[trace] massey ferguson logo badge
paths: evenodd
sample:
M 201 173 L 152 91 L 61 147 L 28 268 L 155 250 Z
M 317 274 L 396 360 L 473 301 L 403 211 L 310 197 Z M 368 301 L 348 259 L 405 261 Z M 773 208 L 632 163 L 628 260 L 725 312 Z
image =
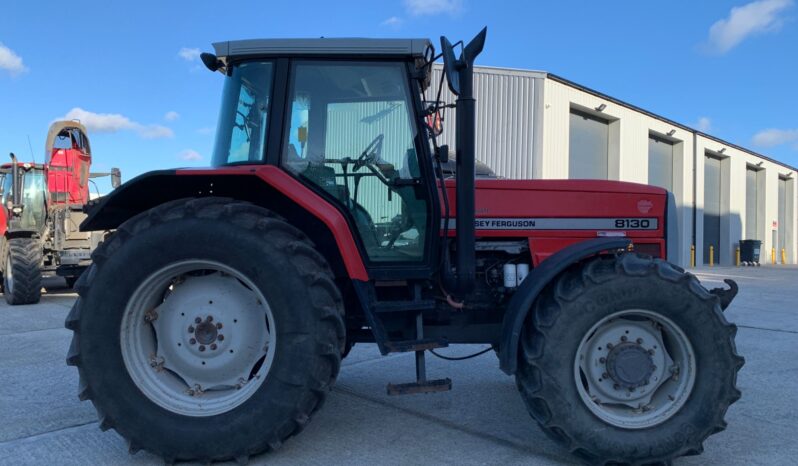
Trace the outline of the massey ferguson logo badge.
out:
M 653 205 L 653 203 L 649 200 L 647 200 L 643 199 L 645 200 L 641 200 L 637 203 L 637 207 L 640 213 L 646 214 L 647 213 L 652 209 Z

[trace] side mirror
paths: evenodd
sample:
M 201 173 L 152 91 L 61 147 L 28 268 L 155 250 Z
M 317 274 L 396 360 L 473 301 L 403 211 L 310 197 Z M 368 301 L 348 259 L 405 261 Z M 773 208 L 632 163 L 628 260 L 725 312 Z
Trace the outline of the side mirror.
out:
M 460 63 L 455 57 L 453 47 L 449 40 L 445 37 L 441 35 L 441 44 L 444 63 L 444 69 L 447 79 L 448 86 L 451 92 L 455 95 L 460 95 L 459 71 Z
M 438 147 L 435 155 L 441 164 L 447 163 L 449 160 L 449 146 L 447 145 L 442 145 Z
M 111 171 L 111 184 L 114 189 L 118 188 L 121 184 L 121 172 L 119 168 L 112 168 Z
M 427 125 L 431 133 L 436 137 L 442 134 L 443 130 L 443 116 L 440 110 L 439 110 L 434 113 L 427 115 L 426 120 Z

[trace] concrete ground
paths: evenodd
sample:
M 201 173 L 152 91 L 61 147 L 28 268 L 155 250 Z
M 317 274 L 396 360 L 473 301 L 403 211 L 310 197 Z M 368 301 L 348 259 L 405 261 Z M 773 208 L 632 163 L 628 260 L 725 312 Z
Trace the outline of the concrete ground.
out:
M 358 345 L 345 361 L 337 384 L 325 406 L 302 434 L 286 443 L 280 451 L 251 459 L 253 464 L 289 465 L 370 464 L 439 464 L 466 465 L 489 464 L 529 464 L 552 465 L 576 464 L 573 459 L 544 436 L 528 415 L 512 380 L 501 372 L 493 353 L 462 362 L 446 362 L 430 357 L 429 376 L 453 378 L 453 390 L 443 394 L 388 397 L 385 392 L 386 383 L 409 381 L 413 373 L 413 356 L 408 353 L 381 358 L 373 345 Z M 0 304 L 0 447 L 0 465 L 37 464 L 161 464 L 159 459 L 143 451 L 130 457 L 124 441 L 112 431 L 100 432 L 92 404 L 77 401 L 77 372 L 64 361 L 72 333 L 63 328 L 64 319 L 76 295 L 66 291 L 46 294 L 39 305 L 11 307 Z M 794 464 L 798 455 L 798 409 L 798 267 L 700 269 L 695 271 L 708 287 L 718 286 L 723 276 L 738 280 L 741 292 L 725 315 L 739 326 L 737 348 L 747 361 L 738 378 L 743 398 L 730 408 L 727 418 L 729 429 L 707 440 L 703 456 L 679 459 L 676 465 L 719 465 Z M 465 347 L 442 350 L 448 354 L 467 354 L 480 347 Z

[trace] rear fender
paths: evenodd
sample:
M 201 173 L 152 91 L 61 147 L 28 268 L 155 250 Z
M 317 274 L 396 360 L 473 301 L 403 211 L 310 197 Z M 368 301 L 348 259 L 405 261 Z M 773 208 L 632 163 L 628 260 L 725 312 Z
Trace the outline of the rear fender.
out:
M 627 248 L 631 241 L 627 238 L 596 238 L 571 245 L 560 250 L 546 259 L 537 267 L 532 269 L 513 296 L 509 304 L 502 323 L 501 342 L 499 352 L 500 366 L 503 371 L 510 375 L 515 374 L 517 367 L 518 348 L 522 329 L 525 321 L 535 301 L 542 290 L 568 267 L 585 259 L 603 252 Z
M 227 197 L 250 202 L 276 212 L 307 234 L 329 261 L 336 276 L 365 281 L 369 278 L 348 223 L 340 211 L 307 187 L 277 167 L 264 165 L 206 169 L 163 170 L 145 173 L 125 183 L 110 194 L 88 204 L 85 209 L 87 216 L 80 226 L 82 231 L 111 230 L 119 227 L 122 223 L 136 215 L 166 202 L 184 198 L 210 196 Z

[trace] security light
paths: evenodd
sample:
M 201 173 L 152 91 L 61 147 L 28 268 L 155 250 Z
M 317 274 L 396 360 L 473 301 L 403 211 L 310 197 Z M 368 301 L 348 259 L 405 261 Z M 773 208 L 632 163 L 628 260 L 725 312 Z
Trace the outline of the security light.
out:
M 606 108 L 606 104 L 602 104 L 595 108 L 595 110 L 599 112 L 603 112 Z
M 764 162 L 762 161 L 760 161 L 756 163 L 757 168 L 758 167 L 761 167 L 762 166 Z
M 718 152 L 718 153 L 723 154 L 725 152 L 726 148 L 724 147 L 725 148 L 721 148 Z
M 674 135 L 676 131 L 675 129 L 672 129 L 666 133 L 668 136 L 672 136 Z

